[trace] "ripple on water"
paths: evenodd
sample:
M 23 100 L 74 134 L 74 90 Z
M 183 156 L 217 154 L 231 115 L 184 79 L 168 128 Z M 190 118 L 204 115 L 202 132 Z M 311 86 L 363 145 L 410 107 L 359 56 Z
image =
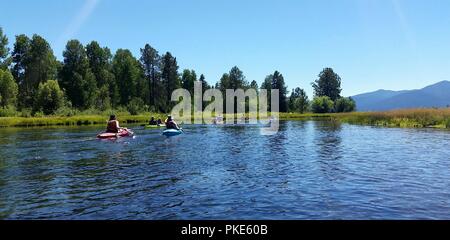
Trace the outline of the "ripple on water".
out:
M 450 159 L 448 152 L 450 144 L 450 131 L 383 128 L 333 124 L 325 121 L 293 121 L 281 123 L 279 132 L 271 136 L 260 135 L 260 126 L 185 126 L 185 134 L 172 138 L 163 137 L 160 130 L 145 130 L 139 127 L 135 128 L 136 137 L 102 141 L 94 138 L 99 129 L 90 127 L 47 129 L 18 129 L 14 131 L 0 130 L 0 218 L 19 219 L 266 219 L 449 219 L 450 213 Z

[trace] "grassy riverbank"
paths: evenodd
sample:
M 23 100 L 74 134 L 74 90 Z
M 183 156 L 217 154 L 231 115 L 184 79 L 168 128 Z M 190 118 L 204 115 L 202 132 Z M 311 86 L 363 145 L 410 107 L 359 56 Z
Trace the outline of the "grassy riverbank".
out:
M 33 117 L 4 117 L 0 118 L 0 127 L 21 127 L 44 126 L 65 126 L 88 125 L 105 125 L 109 117 L 108 115 L 80 115 L 78 116 L 73 116 L 67 117 L 55 116 Z M 150 113 L 146 114 L 134 115 L 122 115 L 118 116 L 118 119 L 121 123 L 121 125 L 126 125 L 126 123 L 146 123 L 149 119 Z M 164 114 L 152 114 L 152 116 L 164 118 Z
M 330 119 L 352 124 L 376 126 L 412 128 L 445 128 L 450 129 L 450 108 L 444 109 L 409 109 L 380 112 L 361 112 L 341 113 L 319 114 L 313 114 L 309 113 L 305 114 L 285 113 L 280 114 L 280 118 L 288 120 L 317 119 Z
M 426 127 L 439 128 L 446 128 L 450 129 L 450 108 L 445 109 L 415 109 L 401 110 L 382 112 L 364 112 L 342 113 L 317 114 L 311 113 L 299 114 L 301 113 L 279 113 L 280 120 L 301 120 L 328 119 L 353 124 L 378 126 L 395 127 L 426 128 Z M 0 127 L 21 127 L 44 126 L 65 126 L 88 125 L 101 125 L 105 124 L 109 116 L 104 114 L 97 115 L 80 115 L 67 117 L 57 116 L 31 117 L 0 117 Z M 126 123 L 146 123 L 150 116 L 165 119 L 166 114 L 156 113 L 142 113 L 138 115 L 118 114 L 118 118 L 122 125 L 126 126 Z
M 443 109 L 409 109 L 381 112 L 367 112 L 343 113 L 334 115 L 339 121 L 354 124 L 378 126 L 396 127 L 415 128 L 445 128 L 450 129 L 450 108 Z

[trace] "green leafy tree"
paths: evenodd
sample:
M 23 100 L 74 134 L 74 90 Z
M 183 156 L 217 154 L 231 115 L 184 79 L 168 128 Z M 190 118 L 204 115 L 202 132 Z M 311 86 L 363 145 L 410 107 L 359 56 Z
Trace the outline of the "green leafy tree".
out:
M 194 93 L 194 84 L 196 80 L 197 82 L 197 76 L 194 70 L 190 70 L 186 69 L 183 71 L 181 79 L 182 87 L 187 90 L 191 93 L 191 97 Z
M 130 101 L 134 98 L 139 97 L 139 93 L 138 88 L 143 80 L 143 71 L 138 61 L 132 54 L 128 49 L 118 49 L 116 53 L 113 58 L 113 72 L 115 76 L 117 86 L 119 90 L 120 98 L 119 104 L 123 106 L 127 106 Z
M 242 71 L 236 66 L 235 66 L 227 73 L 223 74 L 218 84 L 218 88 L 224 93 L 225 93 L 226 89 L 234 89 L 232 90 L 241 89 L 246 89 L 250 86 L 249 85 Z
M 298 88 L 293 89 L 289 98 L 289 104 L 288 102 L 289 110 L 289 111 L 294 112 L 298 112 L 303 113 L 307 111 L 309 106 L 309 102 L 308 97 L 306 93 L 303 89 L 296 87 Z
M 264 89 L 267 90 L 267 103 L 268 111 L 271 111 L 271 95 L 272 83 L 273 75 L 271 74 L 267 76 L 266 77 L 261 85 L 260 89 Z
M 254 106 L 258 106 L 259 104 L 259 100 L 258 98 L 256 99 L 246 99 L 246 109 L 249 109 L 250 112 L 250 108 L 251 104 L 254 104 Z M 255 90 L 256 94 L 259 95 L 259 88 L 258 83 L 254 80 L 253 79 L 249 86 L 249 89 L 251 89 Z
M 199 78 L 199 80 L 202 84 L 202 93 L 203 93 L 207 90 L 211 88 L 211 87 L 206 80 L 204 75 L 202 73 Z
M 294 103 L 295 103 L 295 101 L 299 96 L 298 92 L 296 90 L 298 89 L 292 89 L 291 94 L 288 101 L 288 108 L 290 112 L 294 112 L 296 111 Z
M 140 98 L 135 97 L 133 98 L 132 98 L 130 102 L 129 102 L 127 106 L 127 110 L 129 111 L 131 115 L 135 115 L 139 114 L 140 111 L 144 110 L 144 105 L 145 105 L 144 101 Z
M 36 34 L 30 39 L 24 35 L 16 36 L 16 41 L 14 45 L 14 49 L 12 55 L 13 66 L 12 69 L 12 73 L 19 86 L 19 106 L 22 107 L 33 106 L 36 91 L 40 83 L 45 81 L 48 79 L 55 79 L 58 67 L 58 63 L 48 42 L 43 38 Z
M 230 88 L 230 83 L 229 75 L 228 73 L 224 73 L 220 79 L 218 83 L 217 83 L 215 88 L 220 90 L 223 94 L 225 93 L 226 89 Z
M 334 102 L 327 96 L 322 96 L 320 97 L 315 97 L 312 102 L 311 104 L 311 108 L 314 113 L 329 113 L 333 111 L 334 106 Z
M 44 83 L 40 83 L 37 93 L 37 97 L 34 110 L 36 112 L 41 111 L 45 114 L 48 115 L 52 114 L 64 105 L 64 94 L 56 80 L 49 80 Z
M 172 56 L 170 52 L 168 52 L 162 56 L 162 82 L 165 89 L 166 96 L 165 97 L 165 106 L 163 110 L 167 112 L 172 107 L 173 103 L 171 103 L 171 95 L 174 90 L 180 88 L 181 84 L 181 82 L 178 73 L 178 67 L 176 58 Z
M 54 79 L 57 75 L 57 69 L 58 65 L 57 61 L 49 44 L 45 39 L 40 36 L 35 34 L 31 40 L 30 50 L 28 56 L 29 58 L 27 62 L 26 71 L 26 80 L 30 83 L 29 85 L 32 91 L 38 87 L 40 83 L 47 81 L 49 79 Z
M 106 47 L 102 48 L 96 41 L 92 41 L 92 42 L 86 45 L 86 55 L 88 59 L 90 69 L 94 75 L 99 88 L 105 85 L 109 85 L 114 80 L 114 76 L 111 72 L 111 68 L 112 56 L 110 49 Z
M 202 94 L 204 94 L 207 90 L 212 88 L 208 83 L 206 80 L 205 76 L 202 74 L 201 74 L 198 81 L 200 81 L 202 84 Z M 208 104 L 209 103 L 204 101 L 203 104 L 203 110 L 205 109 Z
M 327 96 L 333 101 L 337 100 L 340 96 L 341 90 L 341 79 L 338 74 L 334 72 L 332 68 L 326 68 L 318 75 L 319 79 L 312 83 L 312 87 L 314 88 L 314 93 L 316 97 Z
M 218 84 L 217 88 L 223 93 L 224 99 L 226 99 L 226 90 L 229 89 L 235 90 L 238 89 L 244 89 L 244 90 L 249 88 L 249 85 L 242 71 L 236 66 L 233 66 L 229 72 L 230 73 L 224 73 L 221 78 Z M 235 97 L 234 106 L 234 110 L 236 113 L 237 109 L 237 100 Z M 224 104 L 223 108 L 226 109 L 226 105 L 224 100 Z
M 279 91 L 279 111 L 282 112 L 287 112 L 287 88 L 285 84 L 283 75 L 279 72 L 277 71 L 276 70 L 272 76 L 272 84 L 271 89 L 278 89 Z
M 261 86 L 261 89 L 266 89 L 267 91 L 267 103 L 269 111 L 273 110 L 272 109 L 271 102 L 271 90 L 274 89 L 278 89 L 279 91 L 279 111 L 282 112 L 287 112 L 288 108 L 287 92 L 287 88 L 284 81 L 284 78 L 280 72 L 276 71 L 275 70 L 274 74 L 267 75 Z
M 150 94 L 148 86 L 148 83 L 145 77 L 144 70 L 142 66 L 143 65 L 140 65 L 138 59 L 137 61 L 138 72 L 137 87 L 137 93 L 136 97 L 141 99 L 144 104 L 144 107 L 148 107 L 149 105 L 144 103 L 146 103 L 146 100 L 150 99 Z
M 93 41 L 86 46 L 86 54 L 89 62 L 89 66 L 91 70 L 94 75 L 97 85 L 98 90 L 96 99 L 95 103 L 99 108 L 103 110 L 108 108 L 112 105 L 116 106 L 118 102 L 119 96 L 117 86 L 115 82 L 114 75 L 112 72 L 112 55 L 110 49 L 106 47 L 102 48 L 96 41 Z
M 27 64 L 28 59 L 27 56 L 30 50 L 31 44 L 31 39 L 29 39 L 26 35 L 22 34 L 17 36 L 16 35 L 16 40 L 14 44 L 12 55 L 12 61 L 13 63 L 12 68 L 12 72 L 14 79 L 18 82 L 19 86 L 20 89 L 24 89 L 25 81 L 25 71 Z
M 220 90 L 222 92 L 223 96 L 223 101 L 224 99 L 223 106 L 223 110 L 227 109 L 226 108 L 226 89 L 230 89 L 230 78 L 228 73 L 224 73 L 220 79 L 218 83 L 217 81 L 215 88 Z
M 352 112 L 356 110 L 356 105 L 355 101 L 351 98 L 342 98 L 344 97 L 337 99 L 335 102 L 335 112 Z
M 261 85 L 261 89 L 265 89 L 269 91 L 269 93 L 272 88 L 272 81 L 273 75 L 270 75 L 266 76 L 266 77 Z
M 296 101 L 295 105 L 297 106 L 297 109 L 299 109 L 300 113 L 304 113 L 304 112 L 308 111 L 309 107 L 309 101 L 308 97 L 306 93 L 303 89 L 300 89 L 300 92 L 299 97 Z
M 94 74 L 92 72 L 89 66 L 89 61 L 84 46 L 77 40 L 70 40 L 67 44 L 64 53 L 63 51 L 64 64 L 60 73 L 61 85 L 65 90 L 69 99 L 74 107 L 82 109 L 86 109 L 93 106 L 95 102 L 97 91 L 97 85 Z
M 255 90 L 258 94 L 259 89 L 258 84 L 254 79 L 250 84 L 250 88 L 256 89 Z
M 0 69 L 6 70 L 10 64 L 10 60 L 8 57 L 9 53 L 8 42 L 9 44 L 7 36 L 3 33 L 3 30 L 0 26 Z
M 110 92 L 108 86 L 109 85 L 103 85 L 98 91 L 96 102 L 96 107 L 101 110 L 103 111 L 111 108 L 111 103 Z
M 229 75 L 229 89 L 247 89 L 249 84 L 248 83 L 242 71 L 236 66 L 235 66 L 230 70 Z
M 149 96 L 148 103 L 151 106 L 155 107 L 157 102 L 157 98 L 159 98 L 158 93 L 158 87 L 160 87 L 159 80 L 161 73 L 161 55 L 160 57 L 157 50 L 156 50 L 147 43 L 141 51 L 140 49 L 141 53 L 140 61 L 143 67 L 144 71 L 145 78 L 147 79 L 148 85 Z
M 14 107 L 16 106 L 18 91 L 18 86 L 9 70 L 4 70 L 0 69 L 0 106 L 4 108 L 8 106 Z

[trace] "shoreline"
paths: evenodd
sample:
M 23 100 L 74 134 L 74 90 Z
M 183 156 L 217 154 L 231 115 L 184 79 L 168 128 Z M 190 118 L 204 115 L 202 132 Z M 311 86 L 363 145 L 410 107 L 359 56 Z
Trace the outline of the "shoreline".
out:
M 310 113 L 279 113 L 279 120 L 327 120 L 358 125 L 407 128 L 427 128 L 450 129 L 450 108 L 444 109 L 409 109 L 381 112 L 362 112 L 340 113 L 326 113 L 322 114 Z M 0 117 L 0 128 L 15 127 L 33 127 L 66 126 L 77 126 L 102 125 L 107 122 L 108 116 L 102 115 L 77 115 L 68 117 L 55 116 L 33 117 Z M 167 114 L 157 113 L 145 113 L 147 114 L 117 116 L 122 125 L 129 124 L 144 124 L 148 121 L 150 116 L 155 116 L 155 118 L 162 118 Z M 224 118 L 227 118 L 225 113 Z

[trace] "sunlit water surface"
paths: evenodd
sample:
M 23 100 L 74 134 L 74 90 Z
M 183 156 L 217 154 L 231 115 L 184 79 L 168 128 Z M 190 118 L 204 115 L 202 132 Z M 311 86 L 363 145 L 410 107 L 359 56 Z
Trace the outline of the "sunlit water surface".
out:
M 135 138 L 123 138 L 116 140 L 99 140 L 94 137 L 102 129 L 95 127 L 0 129 L 0 218 L 9 219 L 252 219 L 450 219 L 450 132 L 435 130 L 380 128 L 314 121 L 281 122 L 280 131 L 274 136 L 264 136 L 260 134 L 261 126 L 185 126 L 185 134 L 170 138 L 161 135 L 161 129 L 148 130 L 135 126 Z

